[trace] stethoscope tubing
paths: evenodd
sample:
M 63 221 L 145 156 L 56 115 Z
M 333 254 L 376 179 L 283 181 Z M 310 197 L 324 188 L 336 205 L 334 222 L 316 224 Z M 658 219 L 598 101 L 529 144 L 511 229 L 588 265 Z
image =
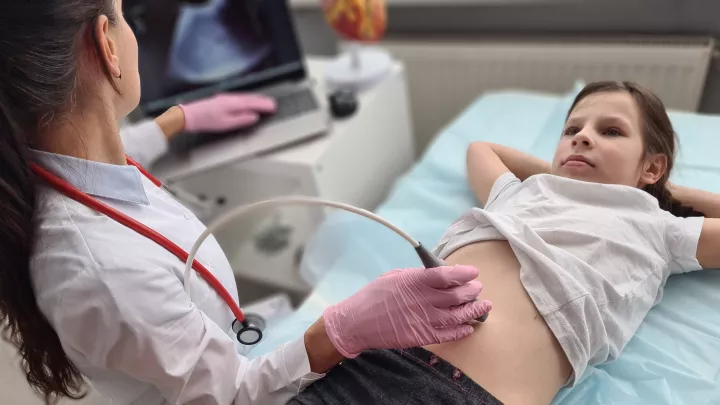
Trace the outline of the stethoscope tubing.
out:
M 234 300 L 232 296 L 217 278 L 203 265 L 194 258 L 197 252 L 195 251 L 190 261 L 190 254 L 161 234 L 127 215 L 92 197 L 51 173 L 32 161 L 29 166 L 34 174 L 62 194 L 78 202 L 103 214 L 123 225 L 144 236 L 163 247 L 184 262 L 190 263 L 190 268 L 196 270 L 203 278 L 218 294 L 228 306 L 236 319 L 245 326 L 245 315 Z M 127 162 L 134 166 L 151 181 L 160 188 L 161 183 L 138 164 L 128 157 Z M 187 272 L 184 279 L 184 285 L 186 292 L 188 289 Z

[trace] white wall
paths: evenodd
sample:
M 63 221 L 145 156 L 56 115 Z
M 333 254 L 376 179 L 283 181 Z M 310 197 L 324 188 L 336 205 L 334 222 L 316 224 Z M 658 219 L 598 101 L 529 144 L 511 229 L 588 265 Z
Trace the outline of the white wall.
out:
M 470 37 L 516 35 L 520 36 L 551 35 L 570 37 L 597 35 L 679 35 L 720 37 L 720 1 L 715 0 L 477 0 L 390 0 L 388 37 L 431 36 Z M 295 14 L 299 32 L 306 53 L 314 55 L 332 55 L 335 50 L 335 34 L 325 26 L 324 20 L 316 5 L 320 0 L 290 0 L 295 6 Z M 709 73 L 700 110 L 707 113 L 720 113 L 720 58 L 716 58 Z

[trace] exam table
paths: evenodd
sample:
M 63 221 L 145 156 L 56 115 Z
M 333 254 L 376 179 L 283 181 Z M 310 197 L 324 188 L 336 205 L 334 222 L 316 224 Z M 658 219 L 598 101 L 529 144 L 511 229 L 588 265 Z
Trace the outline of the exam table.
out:
M 661 405 L 666 404 L 695 405 L 720 403 L 720 272 L 708 271 L 670 277 L 662 303 L 652 310 L 619 359 L 613 363 L 589 368 L 575 387 L 562 390 L 553 401 L 554 405 L 587 404 Z M 486 141 L 504 144 L 548 160 L 552 158 L 567 112 L 578 89 L 563 95 L 515 91 L 494 92 L 481 96 L 439 134 L 419 162 L 399 180 L 377 213 L 395 224 L 428 247 L 433 247 L 448 226 L 465 211 L 478 204 L 467 183 L 465 164 L 466 149 L 472 141 Z M 389 230 L 364 218 L 337 211 L 321 226 L 307 250 L 302 266 L 303 276 L 317 286 L 296 313 L 269 323 L 265 340 L 252 350 L 251 357 L 267 353 L 279 344 L 300 336 L 322 313 L 323 308 L 346 297 L 387 270 L 420 266 L 420 262 L 407 242 Z M 671 118 L 681 141 L 672 182 L 720 193 L 720 117 L 672 111 Z

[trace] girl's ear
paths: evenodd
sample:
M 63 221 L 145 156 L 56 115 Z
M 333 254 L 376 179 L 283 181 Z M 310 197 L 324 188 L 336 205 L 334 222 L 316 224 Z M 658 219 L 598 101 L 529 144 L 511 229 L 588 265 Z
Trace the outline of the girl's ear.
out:
M 668 157 L 664 154 L 658 153 L 647 156 L 643 164 L 643 168 L 640 179 L 640 187 L 657 183 L 665 174 L 667 172 L 668 164 Z

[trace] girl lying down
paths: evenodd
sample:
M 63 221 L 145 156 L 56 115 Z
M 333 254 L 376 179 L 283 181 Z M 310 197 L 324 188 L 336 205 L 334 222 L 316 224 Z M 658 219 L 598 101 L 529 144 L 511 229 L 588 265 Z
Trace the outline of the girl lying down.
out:
M 477 143 L 470 145 L 467 162 L 470 185 L 484 208 L 473 208 L 450 227 L 436 248 L 436 253 L 450 264 L 473 265 L 480 269 L 484 298 L 493 301 L 493 312 L 486 322 L 475 326 L 475 333 L 461 340 L 429 347 L 395 351 L 369 351 L 345 362 L 292 400 L 291 404 L 511 404 L 534 405 L 549 404 L 562 387 L 574 385 L 587 367 L 616 360 L 651 308 L 661 300 L 666 279 L 671 275 L 720 266 L 720 196 L 668 183 L 675 151 L 675 133 L 661 101 L 648 90 L 634 83 L 605 82 L 589 84 L 577 97 L 569 113 L 552 164 L 500 145 Z

